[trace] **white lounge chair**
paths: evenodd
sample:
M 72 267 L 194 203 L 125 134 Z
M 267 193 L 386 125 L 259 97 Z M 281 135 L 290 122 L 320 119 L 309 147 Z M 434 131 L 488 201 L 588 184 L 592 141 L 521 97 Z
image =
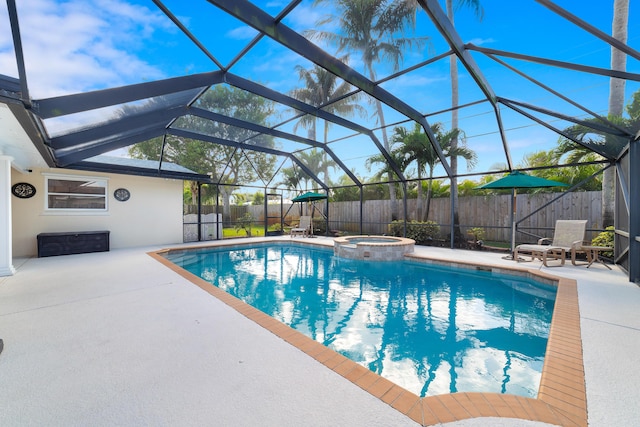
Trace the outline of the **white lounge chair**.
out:
M 302 237 L 309 237 L 309 232 L 311 228 L 311 216 L 301 216 L 297 227 L 291 228 L 290 233 L 291 239 L 296 235 L 302 235 Z
M 553 239 L 544 238 L 539 240 L 537 244 L 526 244 L 518 245 L 515 249 L 514 258 L 519 261 L 519 254 L 523 252 L 529 253 L 532 259 L 537 258 L 542 259 L 544 266 L 550 267 L 547 263 L 548 259 L 553 259 L 561 261 L 558 267 L 564 265 L 566 254 L 570 252 L 572 264 L 576 266 L 576 253 L 585 251 L 582 248 L 584 241 L 587 220 L 558 220 L 555 227 Z

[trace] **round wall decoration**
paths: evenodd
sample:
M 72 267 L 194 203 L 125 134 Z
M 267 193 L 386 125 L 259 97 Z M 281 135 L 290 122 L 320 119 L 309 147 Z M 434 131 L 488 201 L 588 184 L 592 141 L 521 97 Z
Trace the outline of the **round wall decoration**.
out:
M 122 202 L 127 201 L 130 197 L 130 191 L 124 188 L 119 188 L 114 191 L 114 198 L 117 200 Z
M 28 183 L 17 183 L 12 186 L 12 193 L 15 197 L 26 199 L 34 196 L 36 192 L 36 188 L 32 184 Z

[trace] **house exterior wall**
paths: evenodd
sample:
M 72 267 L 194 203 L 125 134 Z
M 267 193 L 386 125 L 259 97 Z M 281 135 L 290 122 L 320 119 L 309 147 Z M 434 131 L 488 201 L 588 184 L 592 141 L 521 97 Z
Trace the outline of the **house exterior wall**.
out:
M 182 243 L 182 222 L 183 184 L 181 180 L 164 179 L 57 169 L 35 169 L 27 174 L 13 170 L 11 176 L 11 185 L 20 182 L 27 182 L 36 186 L 36 194 L 31 198 L 22 200 L 12 195 L 12 226 L 13 244 L 12 249 L 14 257 L 37 256 L 37 234 L 47 232 L 62 232 L 110 230 L 110 248 L 114 249 L 141 246 Z M 50 213 L 45 210 L 45 174 L 74 175 L 107 179 L 107 211 L 98 213 Z M 112 194 L 116 188 L 127 188 L 131 194 L 130 200 L 123 202 L 117 201 Z

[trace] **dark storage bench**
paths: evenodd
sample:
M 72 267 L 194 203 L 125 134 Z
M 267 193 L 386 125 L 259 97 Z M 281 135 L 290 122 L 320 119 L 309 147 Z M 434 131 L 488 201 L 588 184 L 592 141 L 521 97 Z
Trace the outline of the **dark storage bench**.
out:
M 38 257 L 43 257 L 85 253 L 109 251 L 109 237 L 110 231 L 87 231 L 85 232 L 67 232 L 41 233 L 37 235 L 37 241 Z

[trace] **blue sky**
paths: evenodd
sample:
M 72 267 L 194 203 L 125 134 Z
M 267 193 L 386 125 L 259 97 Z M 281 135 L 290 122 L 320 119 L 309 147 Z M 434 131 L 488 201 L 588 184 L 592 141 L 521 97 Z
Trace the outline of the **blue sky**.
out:
M 96 0 L 90 1 L 20 0 L 18 4 L 31 96 L 36 99 L 215 70 L 216 66 L 185 37 L 151 1 Z M 456 25 L 464 41 L 485 47 L 599 67 L 608 67 L 610 50 L 605 43 L 571 25 L 535 1 L 500 2 L 484 0 L 484 20 L 479 21 L 471 11 L 462 9 L 456 13 Z M 203 43 L 224 66 L 257 34 L 241 22 L 227 16 L 207 2 L 172 0 L 163 2 Z M 244 77 L 255 79 L 274 89 L 286 92 L 299 85 L 295 65 L 312 66 L 307 60 L 287 51 L 271 40 L 265 38 L 230 70 Z M 424 113 L 445 110 L 450 104 L 448 59 L 385 83 L 384 88 Z M 506 61 L 599 113 L 607 114 L 608 79 L 520 61 Z M 491 106 L 484 103 L 460 112 L 460 127 L 466 132 L 468 145 L 478 153 L 479 161 L 475 171 L 487 170 L 492 164 L 506 162 Z M 583 113 L 529 84 L 487 57 L 474 53 L 475 58 L 496 94 L 574 115 Z M 502 114 L 513 163 L 518 165 L 526 154 L 555 146 L 557 135 L 505 109 Z M 608 34 L 611 30 L 613 0 L 592 0 L 580 2 L 565 0 L 555 3 Z M 331 144 L 332 149 L 351 167 L 363 175 L 369 175 L 362 162 L 377 150 L 367 138 L 359 137 Z M 417 36 L 430 37 L 428 48 L 406 53 L 403 67 L 414 65 L 435 54 L 444 52 L 447 46 L 422 11 L 418 17 Z M 0 73 L 17 77 L 17 73 L 5 5 L 3 1 L 0 11 Z M 312 1 L 304 1 L 282 22 L 298 31 L 310 28 L 323 16 L 331 12 L 329 7 L 312 7 Z M 465 70 L 460 68 L 460 104 L 482 99 L 481 93 Z M 253 1 L 275 16 L 287 2 L 277 1 Z M 335 140 L 353 132 L 333 126 L 329 140 Z M 405 117 L 389 109 L 385 109 L 387 123 L 402 121 Z M 427 121 L 448 124 L 450 113 L 429 116 Z M 374 127 L 377 119 L 372 114 L 365 118 L 351 118 L 355 122 Z M 393 70 L 387 63 L 377 66 L 378 79 L 390 74 Z M 638 47 L 638 34 L 631 24 L 628 45 Z M 351 54 L 350 65 L 359 72 L 364 72 L 357 54 Z M 627 69 L 631 72 L 640 72 L 637 61 L 629 59 Z M 639 88 L 637 83 L 629 83 L 626 90 L 630 94 Z M 630 7 L 630 23 L 638 14 L 633 3 Z M 568 124 L 548 118 L 561 128 Z M 331 54 L 334 50 L 333 46 L 323 46 Z

